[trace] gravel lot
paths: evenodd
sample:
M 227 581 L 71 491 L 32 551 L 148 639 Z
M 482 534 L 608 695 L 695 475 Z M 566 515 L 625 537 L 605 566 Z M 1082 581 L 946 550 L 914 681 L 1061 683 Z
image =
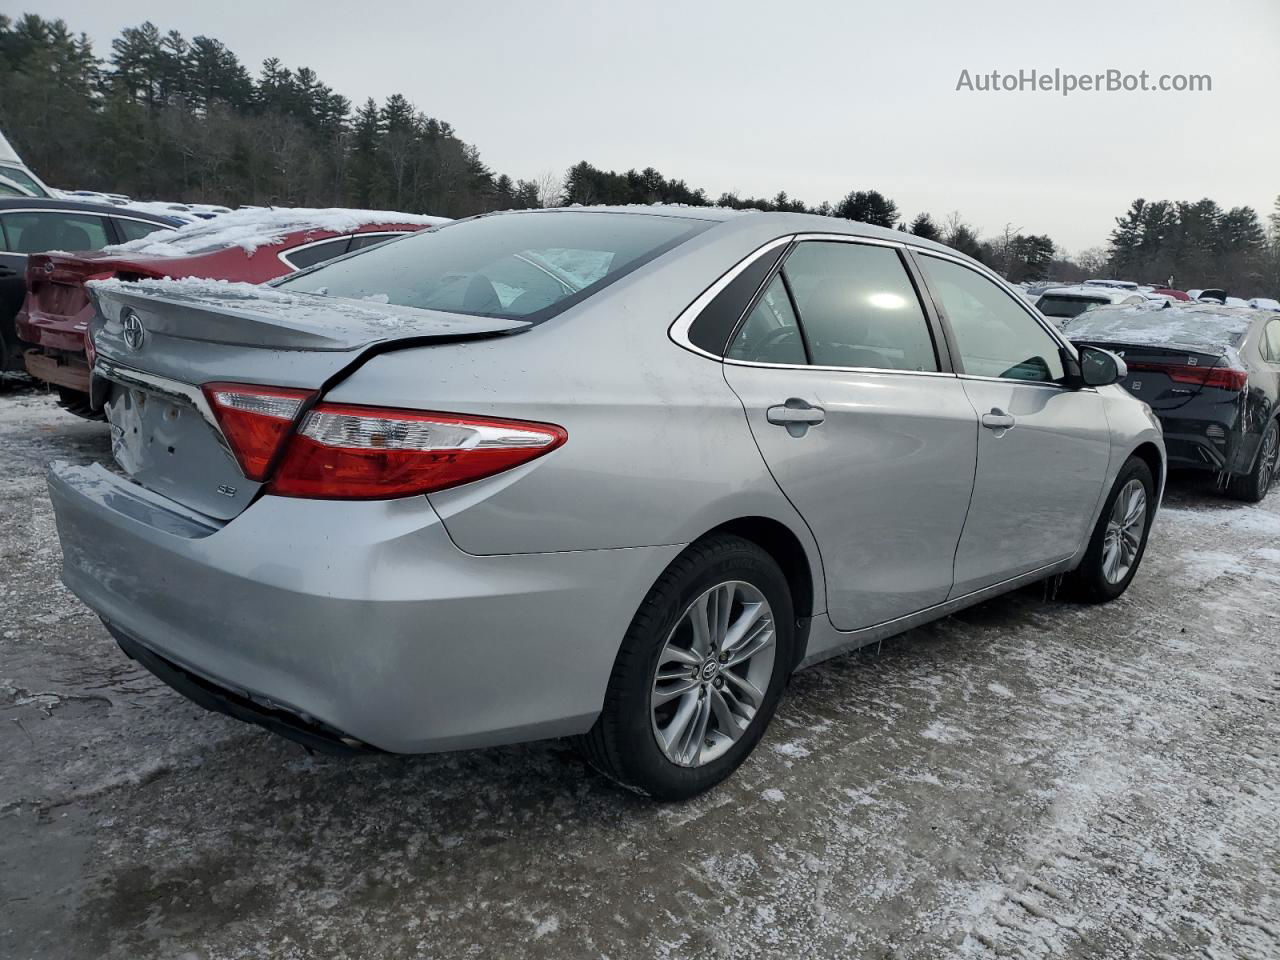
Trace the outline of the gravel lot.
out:
M 1226 502 L 1205 483 L 1174 478 L 1143 568 L 1128 595 L 1106 608 L 1087 608 L 1047 599 L 1044 587 L 1032 588 L 798 675 L 760 751 L 728 784 L 690 803 L 657 807 L 609 786 L 558 743 L 418 758 L 328 759 L 193 706 L 133 665 L 58 580 L 60 554 L 42 476 L 47 461 L 106 458 L 106 428 L 63 414 L 42 392 L 0 383 L 0 958 L 148 958 L 741 957 L 884 957 L 996 956 L 1277 958 L 1280 942 L 1280 493 L 1256 508 Z

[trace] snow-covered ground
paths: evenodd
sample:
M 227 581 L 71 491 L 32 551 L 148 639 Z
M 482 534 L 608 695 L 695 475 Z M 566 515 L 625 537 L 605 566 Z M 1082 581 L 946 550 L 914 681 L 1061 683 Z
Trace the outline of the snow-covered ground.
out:
M 57 583 L 59 551 L 41 475 L 49 458 L 85 460 L 107 456 L 105 427 L 71 418 L 39 393 L 0 396 L 0 957 L 153 958 L 735 957 L 1134 957 L 1277 958 L 1280 944 L 1280 493 L 1255 508 L 1227 502 L 1201 482 L 1175 479 L 1140 576 L 1121 602 L 1088 608 L 1048 599 L 1039 586 L 798 675 L 762 748 L 728 784 L 691 803 L 656 807 L 608 785 L 558 743 L 418 758 L 327 759 L 193 706 L 126 660 L 94 618 Z

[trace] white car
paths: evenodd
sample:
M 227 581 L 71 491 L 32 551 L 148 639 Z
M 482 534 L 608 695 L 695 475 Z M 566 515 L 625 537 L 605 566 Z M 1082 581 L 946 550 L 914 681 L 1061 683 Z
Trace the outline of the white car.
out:
M 1036 308 L 1058 326 L 1061 327 L 1078 315 L 1100 306 L 1118 304 L 1138 304 L 1146 302 L 1147 297 L 1135 289 L 1119 288 L 1107 285 L 1103 282 L 1087 281 L 1083 284 L 1055 287 L 1043 291 L 1035 303 Z

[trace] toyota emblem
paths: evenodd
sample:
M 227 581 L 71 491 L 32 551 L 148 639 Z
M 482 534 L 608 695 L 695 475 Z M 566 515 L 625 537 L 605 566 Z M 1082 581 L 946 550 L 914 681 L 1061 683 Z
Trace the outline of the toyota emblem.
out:
M 136 352 L 141 350 L 144 343 L 146 332 L 140 317 L 133 310 L 127 310 L 122 314 L 123 337 L 125 343 L 128 348 Z

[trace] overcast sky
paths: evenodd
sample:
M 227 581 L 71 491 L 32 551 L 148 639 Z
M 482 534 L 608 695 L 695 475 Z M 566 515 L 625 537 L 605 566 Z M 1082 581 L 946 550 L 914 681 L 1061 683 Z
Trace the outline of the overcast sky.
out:
M 38 4 L 3 0 L 5 12 L 35 11 L 88 33 L 102 57 L 121 28 L 150 19 L 162 29 L 221 38 L 254 73 L 268 56 L 315 69 L 323 81 L 355 102 L 401 91 L 424 112 L 451 123 L 495 171 L 529 179 L 584 159 L 607 170 L 651 166 L 709 191 L 771 196 L 780 189 L 807 202 L 836 201 L 851 189 L 877 188 L 895 200 L 906 218 L 927 210 L 940 220 L 955 210 L 988 235 L 1012 226 L 1051 236 L 1071 252 L 1102 242 L 1132 199 L 1215 199 L 1224 207 L 1248 204 L 1267 214 L 1280 190 L 1280 2 L 1271 0 L 1128 2 L 1085 0 L 1057 3 L 815 0 L 706 2 L 363 2 L 322 0 L 180 4 L 142 0 L 43 0 Z M 1211 93 L 957 93 L 960 73 L 1047 71 L 1212 75 Z

